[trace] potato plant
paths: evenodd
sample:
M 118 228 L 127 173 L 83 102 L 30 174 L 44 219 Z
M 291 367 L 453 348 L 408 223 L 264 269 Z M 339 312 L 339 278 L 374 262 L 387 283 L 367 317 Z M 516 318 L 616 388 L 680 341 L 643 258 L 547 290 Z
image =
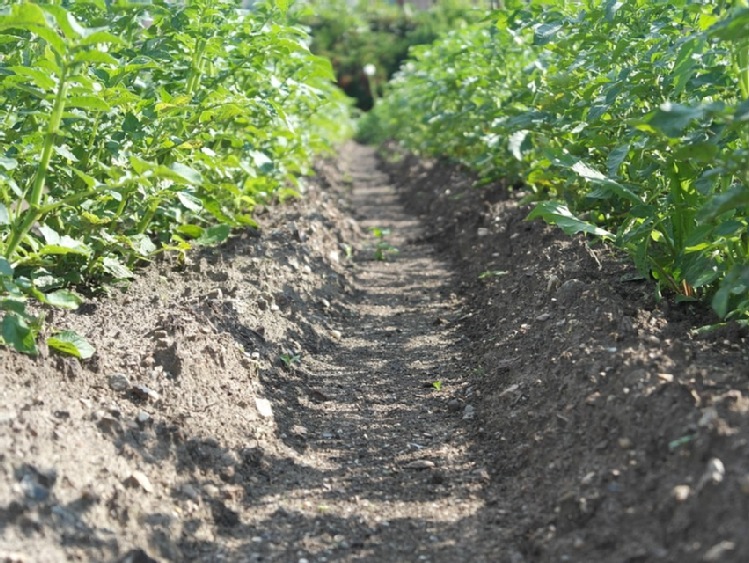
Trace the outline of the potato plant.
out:
M 608 240 L 629 253 L 642 273 L 654 277 L 660 291 L 669 291 L 681 299 L 709 299 L 720 317 L 749 322 L 749 39 L 749 9 L 745 3 L 655 2 L 645 0 L 611 1 L 542 2 L 508 1 L 484 23 L 448 34 L 433 45 L 414 49 L 414 58 L 392 82 L 386 97 L 374 113 L 380 127 L 413 150 L 426 154 L 446 156 L 475 169 L 486 182 L 501 178 L 524 183 L 536 204 L 530 218 L 541 218 L 571 233 L 582 232 Z
M 91 0 L 53 3 L 12 2 L 0 11 L 0 268 L 3 343 L 33 354 L 41 323 L 27 312 L 28 297 L 55 306 L 75 307 L 80 300 L 69 288 L 132 277 L 133 267 L 163 251 L 185 252 L 195 244 L 216 244 L 228 238 L 231 229 L 253 226 L 252 212 L 255 205 L 294 197 L 313 157 L 349 133 L 348 103 L 332 84 L 333 74 L 328 61 L 310 54 L 306 31 L 288 23 L 285 2 L 256 4 L 250 12 L 231 0 L 152 1 L 142 2 Z M 75 338 L 68 334 L 48 342 L 63 351 L 81 355 Z

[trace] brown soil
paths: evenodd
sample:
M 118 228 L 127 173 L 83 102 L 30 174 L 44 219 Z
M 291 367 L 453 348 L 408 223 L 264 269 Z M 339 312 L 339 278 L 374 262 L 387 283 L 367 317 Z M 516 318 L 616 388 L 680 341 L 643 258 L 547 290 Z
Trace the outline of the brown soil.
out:
M 35 360 L 5 351 L 0 355 L 0 561 L 488 561 L 749 561 L 749 362 L 745 334 L 733 328 L 701 338 L 691 330 L 714 320 L 696 304 L 655 303 L 650 283 L 636 280 L 627 264 L 608 251 L 523 219 L 526 213 L 513 192 L 499 185 L 475 190 L 470 177 L 446 165 L 391 154 L 378 172 L 373 150 L 349 144 L 336 163 L 323 165 L 304 201 L 261 213 L 261 229 L 191 256 L 187 265 L 162 261 L 151 266 L 131 286 L 85 304 L 77 313 L 54 313 L 55 328 L 74 327 L 97 347 L 97 356 L 83 363 L 46 352 Z M 391 230 L 380 239 L 372 235 L 373 227 Z

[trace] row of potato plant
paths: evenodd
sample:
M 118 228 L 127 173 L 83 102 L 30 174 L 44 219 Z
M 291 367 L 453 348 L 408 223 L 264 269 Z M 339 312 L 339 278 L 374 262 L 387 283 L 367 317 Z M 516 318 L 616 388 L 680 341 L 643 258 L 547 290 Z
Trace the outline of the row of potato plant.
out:
M 298 196 L 299 178 L 308 172 L 313 156 L 348 134 L 348 103 L 332 83 L 331 63 L 308 52 L 309 35 L 288 21 L 285 2 L 256 3 L 250 12 L 231 0 L 150 1 L 144 2 L 88 0 L 50 3 L 13 2 L 0 11 L 0 308 L 3 312 L 2 342 L 22 351 L 34 354 L 41 320 L 30 314 L 27 299 L 74 309 L 81 300 L 70 288 L 133 277 L 133 267 L 165 250 L 183 254 L 195 244 L 215 244 L 227 238 L 231 229 L 255 225 L 251 213 L 257 204 Z M 54 348 L 82 357 L 93 353 L 80 336 L 66 332 L 47 339 Z
M 450 157 L 476 170 L 486 182 L 502 178 L 524 183 L 536 204 L 529 218 L 541 218 L 571 233 L 582 232 L 608 240 L 629 253 L 642 273 L 657 279 L 659 291 L 668 290 L 682 299 L 709 299 L 720 317 L 746 322 L 749 318 L 749 10 L 746 3 L 635 0 L 629 1 L 522 2 L 509 0 L 483 24 L 449 34 L 431 46 L 414 49 L 414 58 L 392 82 L 385 100 L 377 107 L 373 117 L 382 131 L 401 140 L 412 151 Z

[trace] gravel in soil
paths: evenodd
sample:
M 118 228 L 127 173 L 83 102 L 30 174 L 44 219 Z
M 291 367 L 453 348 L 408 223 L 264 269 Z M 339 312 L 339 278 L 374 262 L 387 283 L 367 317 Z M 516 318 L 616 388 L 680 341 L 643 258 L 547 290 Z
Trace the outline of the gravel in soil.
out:
M 452 167 L 390 152 L 378 165 L 373 149 L 346 145 L 337 161 L 322 164 L 303 201 L 260 211 L 261 229 L 240 234 L 221 247 L 191 254 L 185 263 L 164 259 L 151 265 L 130 286 L 89 301 L 78 312 L 50 312 L 54 326 L 81 331 L 98 349 L 93 359 L 81 362 L 45 351 L 36 360 L 3 351 L 0 356 L 0 561 L 615 561 L 743 561 L 748 559 L 749 441 L 746 334 L 732 328 L 701 338 L 690 330 L 713 320 L 695 304 L 655 303 L 649 283 L 635 278 L 626 262 L 602 248 L 523 220 L 526 212 L 514 191 L 498 185 L 476 190 L 470 177 Z

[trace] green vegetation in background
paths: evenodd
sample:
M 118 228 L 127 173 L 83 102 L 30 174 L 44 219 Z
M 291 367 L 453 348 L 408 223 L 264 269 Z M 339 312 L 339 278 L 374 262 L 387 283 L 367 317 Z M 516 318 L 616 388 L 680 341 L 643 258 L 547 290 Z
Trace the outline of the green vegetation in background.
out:
M 33 354 L 41 322 L 27 312 L 26 300 L 30 297 L 47 304 L 75 308 L 80 300 L 68 287 L 131 278 L 133 267 L 162 251 L 185 252 L 196 244 L 216 244 L 226 239 L 231 229 L 255 225 L 252 216 L 254 206 L 295 196 L 301 177 L 309 171 L 313 157 L 350 133 L 349 103 L 333 84 L 334 76 L 329 62 L 308 52 L 309 37 L 301 27 L 288 25 L 284 2 L 256 4 L 252 12 L 239 9 L 241 3 L 228 0 L 196 0 L 183 4 L 159 0 L 145 3 L 89 1 L 61 5 L 13 2 L 0 11 L 0 302 L 3 343 Z M 90 353 L 67 332 L 47 342 L 68 353 Z
M 367 131 L 398 138 L 408 149 L 423 154 L 445 156 L 473 168 L 486 183 L 501 178 L 525 184 L 536 204 L 530 218 L 540 217 L 570 233 L 583 232 L 606 239 L 628 252 L 642 273 L 654 276 L 660 290 L 672 292 L 680 299 L 709 299 L 721 318 L 749 321 L 749 10 L 745 1 L 732 4 L 679 1 L 532 2 L 509 1 L 487 21 L 448 33 L 431 46 L 413 48 L 413 58 L 392 81 L 382 102 L 364 123 Z
M 310 28 L 313 40 L 311 47 L 312 51 L 331 60 L 335 69 L 339 86 L 350 96 L 356 98 L 358 107 L 363 110 L 370 110 L 381 88 L 399 68 L 408 55 L 410 46 L 432 43 L 441 33 L 462 27 L 469 21 L 477 21 L 484 13 L 467 0 L 441 0 L 430 10 L 419 10 L 407 4 L 401 7 L 384 0 L 368 1 L 362 0 L 354 5 L 344 0 L 324 0 L 313 2 L 315 13 L 302 19 Z M 369 64 L 374 71 L 372 77 L 366 74 L 365 69 Z

